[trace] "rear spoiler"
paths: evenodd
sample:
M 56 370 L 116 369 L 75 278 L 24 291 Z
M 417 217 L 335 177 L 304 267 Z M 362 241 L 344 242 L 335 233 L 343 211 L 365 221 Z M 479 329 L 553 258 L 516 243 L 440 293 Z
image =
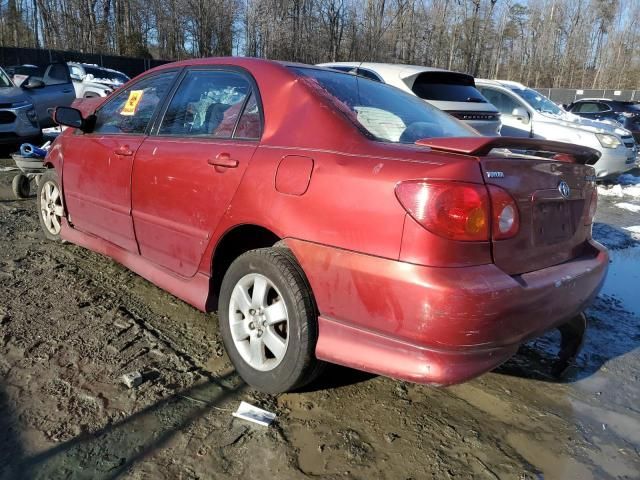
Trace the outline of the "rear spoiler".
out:
M 591 165 L 595 164 L 601 156 L 601 152 L 588 147 L 560 142 L 529 138 L 509 137 L 479 137 L 451 137 L 422 139 L 415 142 L 417 145 L 429 147 L 434 150 L 476 156 L 485 156 L 495 149 L 509 149 L 529 155 L 534 155 L 560 161 Z

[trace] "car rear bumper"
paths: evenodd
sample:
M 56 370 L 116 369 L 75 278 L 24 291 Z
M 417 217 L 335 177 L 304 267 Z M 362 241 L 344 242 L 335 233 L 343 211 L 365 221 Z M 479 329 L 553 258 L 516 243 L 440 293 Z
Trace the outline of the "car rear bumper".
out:
M 301 264 L 309 280 L 320 312 L 317 357 L 335 363 L 414 382 L 444 385 L 462 382 L 495 368 L 515 353 L 520 344 L 568 321 L 584 309 L 599 291 L 607 270 L 608 256 L 604 248 L 595 242 L 590 243 L 588 254 L 569 262 L 518 276 L 509 276 L 493 264 L 459 268 L 439 268 L 422 266 L 360 254 L 297 240 L 289 239 L 287 243 Z

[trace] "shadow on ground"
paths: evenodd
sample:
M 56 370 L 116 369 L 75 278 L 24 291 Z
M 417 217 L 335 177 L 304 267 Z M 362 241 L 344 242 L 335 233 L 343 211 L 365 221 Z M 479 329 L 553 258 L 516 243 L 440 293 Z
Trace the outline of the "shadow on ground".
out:
M 168 444 L 174 435 L 184 430 L 211 411 L 243 391 L 246 385 L 238 381 L 237 377 L 233 371 L 217 380 L 211 380 L 175 394 L 95 432 L 83 434 L 35 455 L 27 456 L 21 451 L 15 424 L 5 412 L 6 403 L 0 391 L 0 402 L 3 414 L 0 418 L 0 433 L 3 445 L 16 445 L 12 450 L 0 452 L 0 465 L 6 465 L 4 472 L 0 471 L 0 479 L 26 479 L 75 478 L 108 479 L 125 478 L 129 469 Z M 8 434 L 14 438 L 6 438 Z

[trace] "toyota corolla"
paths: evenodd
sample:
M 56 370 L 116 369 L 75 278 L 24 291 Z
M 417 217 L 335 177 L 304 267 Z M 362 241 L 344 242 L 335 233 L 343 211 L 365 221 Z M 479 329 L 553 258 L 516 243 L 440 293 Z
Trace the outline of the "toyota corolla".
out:
M 275 393 L 299 388 L 316 377 L 327 361 L 410 381 L 441 385 L 465 381 L 492 369 L 511 357 L 522 343 L 553 328 L 580 325 L 581 313 L 598 292 L 607 270 L 607 252 L 590 237 L 597 199 L 592 165 L 600 154 L 588 148 L 540 140 L 483 137 L 448 115 L 397 89 L 360 77 L 316 67 L 243 58 L 219 58 L 167 64 L 137 77 L 112 95 L 80 110 L 62 106 L 55 111 L 56 122 L 69 127 L 56 140 L 45 162 L 49 168 L 39 185 L 38 209 L 44 234 L 51 240 L 64 239 L 108 256 L 202 311 L 216 311 L 227 354 L 244 380 L 255 388 Z

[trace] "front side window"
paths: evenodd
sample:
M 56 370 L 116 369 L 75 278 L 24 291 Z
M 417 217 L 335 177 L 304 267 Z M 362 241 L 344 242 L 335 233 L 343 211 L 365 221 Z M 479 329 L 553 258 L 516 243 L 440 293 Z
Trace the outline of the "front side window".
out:
M 182 81 L 165 114 L 158 132 L 159 135 L 200 136 L 219 138 L 230 138 L 233 134 L 240 115 L 247 99 L 251 95 L 252 89 L 248 80 L 242 75 L 235 72 L 216 70 L 194 70 L 187 73 Z
M 350 119 L 369 137 L 382 141 L 400 143 L 414 143 L 419 139 L 439 137 L 460 137 L 479 136 L 477 132 L 440 110 L 413 96 L 393 87 L 354 75 L 327 70 L 296 66 L 291 68 L 301 76 L 307 85 L 321 97 L 325 98 Z
M 522 105 L 507 94 L 494 89 L 480 87 L 480 91 L 487 100 L 498 109 L 499 112 L 504 115 L 512 115 L 515 108 L 522 108 Z
M 0 67 L 0 88 L 6 87 L 10 88 L 14 86 L 12 82 L 3 70 Z
M 171 86 L 176 72 L 167 72 L 148 77 L 138 82 L 120 93 L 100 109 L 97 113 L 96 123 L 93 132 L 104 134 L 144 134 L 160 103 Z

